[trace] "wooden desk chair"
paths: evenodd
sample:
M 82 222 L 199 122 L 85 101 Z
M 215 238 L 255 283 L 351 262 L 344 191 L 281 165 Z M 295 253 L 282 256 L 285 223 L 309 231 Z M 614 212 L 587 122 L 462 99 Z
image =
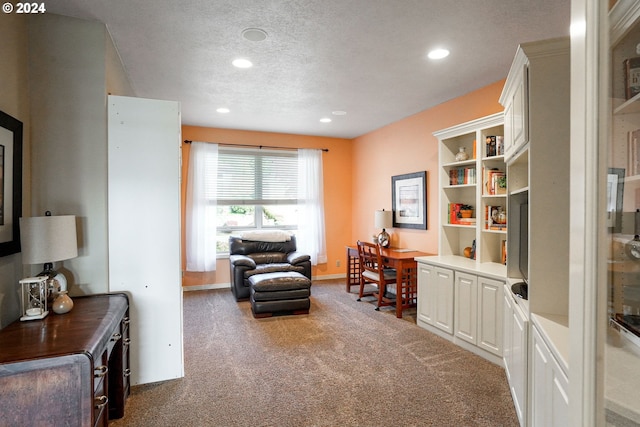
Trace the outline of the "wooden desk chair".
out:
M 385 268 L 382 259 L 379 245 L 367 242 L 358 241 L 357 243 L 360 262 L 360 285 L 358 302 L 364 295 L 364 289 L 365 285 L 370 283 L 376 285 L 377 289 L 373 294 L 377 298 L 378 302 L 376 309 L 378 311 L 383 302 L 390 303 L 393 301 L 386 298 L 385 295 L 388 285 L 396 283 L 396 269 Z

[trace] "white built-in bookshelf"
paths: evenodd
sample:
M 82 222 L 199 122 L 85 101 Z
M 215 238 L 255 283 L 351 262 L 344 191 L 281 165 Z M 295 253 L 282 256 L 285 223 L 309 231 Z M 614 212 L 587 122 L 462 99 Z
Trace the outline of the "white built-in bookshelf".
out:
M 479 263 L 491 263 L 504 264 L 504 246 L 507 236 L 506 210 L 507 206 L 506 171 L 503 152 L 504 118 L 503 112 L 491 115 L 433 133 L 439 139 L 439 222 L 440 226 L 439 255 L 465 257 L 465 248 L 471 248 L 475 239 L 475 260 Z M 458 212 L 461 204 L 473 207 L 472 219 L 460 218 Z M 455 158 L 462 148 L 469 155 L 469 159 L 460 161 Z M 494 212 L 494 219 L 487 215 L 491 207 Z

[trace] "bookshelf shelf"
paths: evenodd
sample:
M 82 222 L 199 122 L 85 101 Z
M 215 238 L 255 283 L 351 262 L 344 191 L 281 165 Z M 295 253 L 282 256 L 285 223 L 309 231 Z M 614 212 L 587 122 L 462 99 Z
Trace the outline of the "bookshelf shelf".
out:
M 439 241 L 439 255 L 444 256 L 464 257 L 464 249 L 476 243 L 475 262 L 480 263 L 502 263 L 502 243 L 506 238 L 506 230 L 490 230 L 486 228 L 486 211 L 489 206 L 499 207 L 506 211 L 507 203 L 506 189 L 497 190 L 497 181 L 499 173 L 506 174 L 506 168 L 502 147 L 504 128 L 504 113 L 498 113 L 433 133 L 439 139 L 439 222 L 441 226 Z M 462 204 L 473 206 L 475 225 L 452 223 L 456 216 L 455 210 Z M 451 185 L 455 172 L 469 169 L 475 172 L 474 178 L 470 183 Z M 473 158 L 463 161 L 455 161 L 455 157 L 461 146 Z M 487 187 L 487 179 L 489 170 L 495 175 L 492 186 Z M 489 194 L 489 187 L 495 192 L 504 192 L 504 194 Z

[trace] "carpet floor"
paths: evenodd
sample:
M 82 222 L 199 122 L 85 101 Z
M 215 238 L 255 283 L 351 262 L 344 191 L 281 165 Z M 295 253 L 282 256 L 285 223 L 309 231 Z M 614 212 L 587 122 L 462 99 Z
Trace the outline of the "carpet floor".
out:
M 252 317 L 249 302 L 236 302 L 228 289 L 184 292 L 184 334 L 185 378 L 133 387 L 126 405 L 125 418 L 111 421 L 112 426 L 442 426 L 517 426 L 518 422 L 503 369 L 417 326 L 415 320 L 415 309 L 405 310 L 402 320 L 396 318 L 392 307 L 376 311 L 373 302 L 356 302 L 357 295 L 345 292 L 343 281 L 317 281 L 312 287 L 311 307 L 309 315 L 287 316 L 258 319 Z

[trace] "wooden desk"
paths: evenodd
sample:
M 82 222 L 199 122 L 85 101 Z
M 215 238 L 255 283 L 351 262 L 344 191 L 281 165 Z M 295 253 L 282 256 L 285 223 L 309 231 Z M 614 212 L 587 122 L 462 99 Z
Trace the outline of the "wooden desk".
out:
M 397 273 L 396 290 L 396 318 L 402 318 L 402 309 L 417 305 L 417 264 L 415 257 L 427 256 L 432 254 L 416 251 L 407 251 L 401 248 L 381 248 L 381 253 L 385 266 L 396 269 Z M 360 284 L 360 268 L 358 251 L 357 246 L 347 246 L 346 250 L 347 268 L 346 291 L 350 292 L 352 286 Z
M 0 388 L 2 395 L 0 402 L 0 426 L 50 425 L 63 426 L 106 426 L 109 418 L 121 418 L 124 414 L 125 401 L 129 393 L 129 304 L 126 294 L 103 294 L 75 298 L 72 312 L 62 315 L 51 313 L 43 320 L 17 321 L 0 330 Z

